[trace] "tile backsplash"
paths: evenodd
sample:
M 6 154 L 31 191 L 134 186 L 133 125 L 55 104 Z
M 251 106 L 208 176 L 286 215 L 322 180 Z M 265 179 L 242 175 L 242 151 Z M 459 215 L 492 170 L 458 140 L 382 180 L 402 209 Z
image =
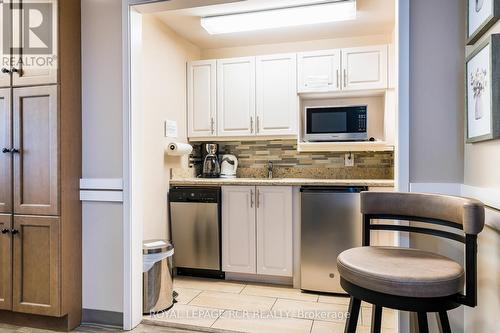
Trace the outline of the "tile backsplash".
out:
M 353 152 L 354 166 L 349 168 L 344 165 L 345 152 L 298 152 L 296 140 L 273 140 L 271 141 L 247 141 L 219 142 L 219 154 L 234 154 L 238 159 L 239 164 L 237 172 L 238 177 L 245 178 L 258 178 L 267 177 L 267 169 L 268 161 L 273 162 L 274 168 L 273 174 L 275 178 L 317 178 L 354 179 L 394 179 L 394 154 L 390 152 Z M 200 152 L 200 144 L 193 143 L 196 152 Z

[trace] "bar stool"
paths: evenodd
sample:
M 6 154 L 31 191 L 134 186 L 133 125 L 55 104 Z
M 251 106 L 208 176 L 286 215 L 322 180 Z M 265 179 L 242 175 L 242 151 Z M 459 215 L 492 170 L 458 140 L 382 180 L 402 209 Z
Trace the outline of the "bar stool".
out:
M 473 307 L 477 306 L 477 236 L 484 228 L 484 205 L 479 201 L 457 197 L 418 193 L 361 192 L 361 211 L 363 215 L 363 246 L 347 250 L 338 255 L 337 264 L 343 289 L 351 296 L 349 308 L 350 316 L 346 323 L 344 333 L 355 333 L 359 315 L 361 300 L 372 304 L 372 333 L 378 333 L 381 329 L 382 311 L 383 307 L 418 313 L 419 332 L 428 333 L 427 312 L 438 312 L 442 332 L 451 332 L 447 311 L 463 305 Z M 394 247 L 370 247 L 370 230 L 398 231 L 424 234 L 451 239 L 465 244 L 465 268 L 449 258 L 430 252 L 414 249 Z M 372 223 L 375 220 L 393 220 L 421 222 L 423 226 L 409 226 L 410 225 Z M 465 294 L 462 293 L 465 281 Z M 439 228 L 430 228 L 438 224 Z

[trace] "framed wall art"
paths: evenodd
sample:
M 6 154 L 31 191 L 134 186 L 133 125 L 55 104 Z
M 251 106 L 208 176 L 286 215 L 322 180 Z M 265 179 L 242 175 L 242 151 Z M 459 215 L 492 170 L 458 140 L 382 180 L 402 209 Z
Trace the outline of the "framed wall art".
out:
M 490 35 L 488 40 L 478 46 L 470 56 L 466 60 L 466 132 L 466 142 L 471 143 L 500 138 L 500 34 Z
M 473 45 L 494 23 L 500 19 L 500 0 L 467 0 L 467 45 Z

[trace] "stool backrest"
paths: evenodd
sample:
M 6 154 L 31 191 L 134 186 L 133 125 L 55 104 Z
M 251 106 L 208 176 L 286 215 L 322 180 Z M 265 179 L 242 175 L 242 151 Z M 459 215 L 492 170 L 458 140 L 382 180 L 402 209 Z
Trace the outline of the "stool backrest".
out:
M 370 230 L 398 231 L 420 233 L 451 239 L 465 244 L 466 295 L 459 295 L 458 302 L 474 307 L 477 303 L 477 236 L 482 230 L 484 226 L 484 205 L 479 201 L 472 199 L 434 194 L 416 193 L 381 192 L 361 192 L 361 212 L 363 216 L 363 246 L 370 246 Z M 464 231 L 462 234 L 429 227 L 418 227 L 402 224 L 373 224 L 371 220 L 389 220 L 414 221 L 443 226 Z

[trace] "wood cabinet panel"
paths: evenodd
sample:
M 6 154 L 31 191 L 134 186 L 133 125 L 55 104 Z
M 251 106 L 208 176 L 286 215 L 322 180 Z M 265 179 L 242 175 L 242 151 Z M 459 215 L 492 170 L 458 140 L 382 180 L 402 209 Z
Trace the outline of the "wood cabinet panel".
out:
M 14 122 L 14 147 L 18 149 L 20 153 L 14 154 L 14 212 L 18 214 L 39 215 L 59 215 L 59 199 L 58 192 L 59 188 L 58 137 L 59 130 L 58 123 L 57 86 L 44 86 L 42 87 L 19 88 L 13 90 L 14 100 L 13 106 Z
M 4 46 L 11 44 L 9 37 L 11 36 L 4 36 L 4 26 L 6 26 L 10 23 L 4 21 L 5 16 L 4 16 L 9 9 L 9 5 L 0 1 L 0 18 L 2 18 L 2 24 L 0 24 L 0 59 L 3 61 L 0 65 L 0 87 L 9 87 L 11 82 L 10 68 L 9 64 L 4 63 L 3 59 L 7 59 L 11 54 L 4 54 Z M 9 72 L 3 72 L 7 70 Z
M 8 89 L 0 89 L 0 213 L 12 213 L 12 156 L 10 152 L 2 152 L 3 149 L 10 149 L 12 146 L 12 130 L 11 132 L 12 125 L 11 94 L 11 90 L 7 88 Z
M 257 135 L 297 135 L 298 111 L 296 54 L 283 54 L 281 55 L 261 56 L 256 58 L 256 83 L 257 91 L 256 98 L 257 108 L 256 129 Z
M 292 187 L 265 186 L 261 186 L 257 188 L 257 273 L 265 275 L 284 276 L 292 277 L 293 273 L 293 241 L 292 228 L 293 224 L 292 217 Z
M 60 312 L 60 226 L 59 218 L 35 216 L 14 216 L 14 229 L 19 232 L 13 236 L 13 310 L 17 312 L 54 316 L 58 316 Z
M 19 69 L 12 74 L 12 84 L 17 87 L 21 86 L 25 86 L 49 84 L 54 84 L 58 82 L 58 38 L 58 0 L 45 0 L 42 2 L 38 1 L 40 5 L 44 5 L 41 9 L 44 13 L 43 19 L 46 24 L 50 24 L 51 31 L 47 35 L 42 37 L 35 35 L 32 37 L 39 39 L 34 41 L 30 39 L 30 43 L 22 40 L 24 34 L 20 33 L 14 29 L 13 36 L 20 40 L 14 41 L 17 45 L 22 45 L 22 55 L 13 54 L 14 62 L 13 67 Z M 14 23 L 18 20 L 18 11 L 13 11 Z M 22 21 L 19 26 L 25 25 L 24 19 L 28 16 L 22 15 L 20 20 Z M 33 1 L 22 0 L 25 2 L 29 2 L 33 3 Z
M 247 136 L 255 134 L 255 89 L 255 57 L 248 57 L 246 58 L 223 59 L 217 61 L 217 98 L 218 136 Z
M 230 272 L 256 274 L 256 245 L 255 210 L 255 187 L 241 186 L 228 186 L 222 188 L 222 261 L 223 271 Z
M 5 310 L 12 310 L 12 240 L 10 232 L 12 225 L 11 223 L 12 217 L 11 215 L 0 215 L 0 303 L 0 309 Z M 9 230 L 8 234 L 1 232 L 4 230 Z
M 188 137 L 206 137 L 216 135 L 216 60 L 207 60 L 205 61 L 196 61 L 188 63 L 188 74 L 187 78 L 188 84 Z

